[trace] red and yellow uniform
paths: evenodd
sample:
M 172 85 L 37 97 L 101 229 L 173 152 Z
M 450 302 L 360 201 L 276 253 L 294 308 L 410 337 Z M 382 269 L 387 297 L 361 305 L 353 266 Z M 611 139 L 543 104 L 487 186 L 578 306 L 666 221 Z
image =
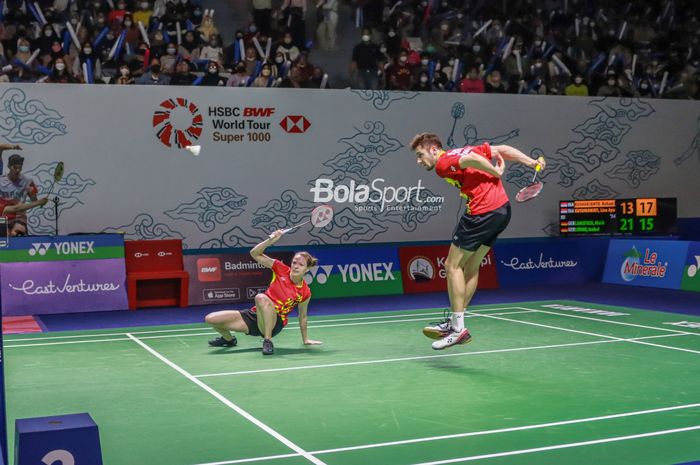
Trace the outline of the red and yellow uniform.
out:
M 299 285 L 294 284 L 291 279 L 290 273 L 291 269 L 279 260 L 274 260 L 272 268 L 273 276 L 269 286 L 265 293 L 274 304 L 277 313 L 286 327 L 288 320 L 287 315 L 300 303 L 307 300 L 311 297 L 311 292 L 305 280 Z M 253 307 L 252 311 L 256 312 L 256 307 Z
M 490 144 L 486 143 L 478 146 L 468 146 L 443 152 L 439 157 L 435 166 L 436 173 L 448 183 L 458 188 L 461 196 L 467 200 L 467 214 L 478 215 L 492 211 L 504 205 L 509 201 L 500 178 L 491 175 L 475 168 L 460 168 L 459 163 L 460 157 L 470 151 L 491 160 L 492 156 Z

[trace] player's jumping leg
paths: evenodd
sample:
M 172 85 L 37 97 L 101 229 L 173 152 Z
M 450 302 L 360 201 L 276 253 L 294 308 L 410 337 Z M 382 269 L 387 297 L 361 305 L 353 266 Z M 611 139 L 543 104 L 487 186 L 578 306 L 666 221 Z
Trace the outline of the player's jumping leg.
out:
M 240 312 L 235 310 L 226 310 L 211 313 L 205 316 L 205 322 L 213 327 L 222 336 L 217 338 L 213 339 L 208 342 L 210 346 L 217 347 L 232 347 L 237 345 L 237 339 L 230 331 L 248 333 L 248 328 L 240 314 Z
M 465 280 L 465 297 L 463 309 L 467 309 L 477 289 L 480 267 L 483 259 L 488 253 L 491 248 L 482 244 L 472 255 L 464 260 L 461 265 L 464 272 Z
M 259 329 L 264 338 L 262 351 L 263 355 L 270 355 L 274 353 L 274 346 L 271 340 L 272 336 L 272 332 L 275 326 L 277 315 L 274 304 L 267 295 L 261 293 L 256 295 L 255 299 L 258 316 L 257 320 Z

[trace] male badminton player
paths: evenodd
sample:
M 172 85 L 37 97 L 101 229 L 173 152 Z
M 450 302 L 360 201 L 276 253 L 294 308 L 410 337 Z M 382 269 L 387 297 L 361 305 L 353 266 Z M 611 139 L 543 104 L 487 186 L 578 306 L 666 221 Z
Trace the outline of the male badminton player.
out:
M 428 170 L 433 170 L 448 183 L 458 188 L 462 197 L 466 199 L 466 209 L 454 230 L 446 264 L 448 291 L 450 302 L 451 316 L 441 323 L 423 328 L 424 335 L 436 340 L 432 345 L 433 349 L 440 350 L 458 344 L 463 344 L 471 341 L 471 335 L 464 325 L 464 312 L 477 288 L 479 269 L 482 260 L 494 244 L 498 236 L 508 225 L 511 215 L 510 203 L 500 178 L 505 168 L 505 160 L 521 163 L 531 168 L 544 168 L 544 159 L 535 160 L 515 148 L 505 145 L 491 146 L 487 143 L 477 146 L 471 146 L 445 151 L 438 136 L 431 133 L 416 134 L 410 144 L 417 157 L 417 164 Z
M 272 338 L 280 332 L 288 323 L 288 315 L 297 305 L 299 310 L 299 323 L 303 344 L 308 345 L 322 344 L 321 342 L 309 339 L 307 335 L 307 311 L 311 293 L 309 288 L 303 278 L 306 272 L 318 261 L 307 252 L 298 252 L 294 255 L 290 267 L 278 260 L 273 259 L 264 254 L 265 249 L 279 240 L 284 233 L 283 229 L 271 233 L 269 238 L 254 247 L 250 252 L 251 257 L 259 263 L 273 271 L 273 277 L 266 292 L 257 294 L 255 298 L 255 305 L 252 309 L 219 311 L 208 314 L 204 320 L 222 335 L 209 341 L 209 345 L 215 347 L 232 347 L 237 345 L 237 340 L 232 331 L 263 337 L 262 355 L 270 355 L 274 353 Z

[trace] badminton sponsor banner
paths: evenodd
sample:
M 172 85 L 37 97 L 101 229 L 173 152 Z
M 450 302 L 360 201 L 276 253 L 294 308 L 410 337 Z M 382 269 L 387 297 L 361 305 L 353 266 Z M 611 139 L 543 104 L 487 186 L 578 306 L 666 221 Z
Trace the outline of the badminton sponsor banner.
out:
M 0 262 L 39 262 L 77 260 L 88 260 L 120 258 L 124 258 L 124 239 L 122 234 L 98 234 L 96 235 L 54 236 L 36 236 L 14 237 L 9 241 L 9 247 L 0 250 Z
M 353 246 L 351 247 L 333 247 L 309 248 L 308 251 L 318 259 L 318 265 L 310 269 L 305 276 L 305 280 L 309 285 L 314 298 L 324 298 L 399 294 L 403 293 L 402 279 L 397 248 L 392 246 Z
M 127 294 L 125 286 L 125 265 L 123 259 L 106 259 L 104 260 L 79 260 L 25 263 L 0 263 L 0 280 L 2 287 L 1 298 L 3 315 L 22 315 L 68 313 L 88 311 L 119 310 L 127 308 Z
M 700 242 L 690 242 L 688 246 L 688 250 L 686 259 L 683 270 L 682 276 L 681 289 L 691 291 L 700 292 Z
M 673 289 L 680 289 L 690 242 L 684 241 L 646 240 L 631 240 L 610 240 L 603 280 L 607 283 Z
M 272 270 L 261 265 L 254 261 L 248 253 L 224 253 L 222 254 L 207 254 L 185 255 L 184 260 L 185 270 L 190 274 L 189 289 L 189 305 L 203 305 L 224 303 L 252 302 L 257 293 L 265 291 L 269 285 L 273 275 Z M 294 254 L 293 252 L 265 253 L 272 258 L 280 260 L 289 265 Z
M 496 263 L 501 287 L 516 287 L 547 284 L 565 284 L 580 283 L 599 280 L 604 267 L 608 238 L 586 238 L 576 239 L 548 238 L 544 239 L 500 240 L 496 243 L 495 250 L 497 258 Z
M 399 248 L 399 254 L 403 279 L 404 293 L 416 293 L 446 291 L 447 285 L 445 264 L 450 245 L 433 245 L 431 246 L 408 246 Z M 480 269 L 478 288 L 483 289 L 493 289 L 499 287 L 494 252 L 490 251 L 481 262 Z

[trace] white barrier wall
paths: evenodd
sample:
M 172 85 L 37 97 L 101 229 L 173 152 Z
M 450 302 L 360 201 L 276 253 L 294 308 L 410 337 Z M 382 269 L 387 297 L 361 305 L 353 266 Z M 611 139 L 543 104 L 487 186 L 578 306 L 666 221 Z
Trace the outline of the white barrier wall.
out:
M 64 160 L 67 174 L 54 191 L 60 196 L 60 233 L 122 231 L 130 238 L 182 237 L 189 248 L 250 246 L 274 229 L 304 221 L 316 202 L 328 202 L 332 184 L 336 214 L 333 227 L 315 231 L 302 227 L 286 243 L 351 243 L 447 240 L 462 208 L 456 189 L 417 166 L 407 144 L 416 132 L 436 131 L 450 147 L 481 143 L 511 144 L 534 156 L 545 155 L 549 164 L 541 175 L 546 188 L 536 200 L 515 206 L 511 225 L 503 237 L 537 237 L 557 229 L 558 200 L 636 196 L 678 197 L 679 217 L 700 217 L 698 177 L 700 170 L 700 102 L 680 101 L 388 92 L 135 86 L 44 85 L 32 84 L 0 87 L 0 141 L 24 145 L 25 172 L 47 191 L 57 161 Z M 55 220 L 51 203 L 30 213 L 30 227 L 34 233 L 53 233 Z M 533 178 L 522 165 L 509 166 L 505 178 L 510 196 Z M 201 144 L 201 154 L 196 158 L 178 145 Z

